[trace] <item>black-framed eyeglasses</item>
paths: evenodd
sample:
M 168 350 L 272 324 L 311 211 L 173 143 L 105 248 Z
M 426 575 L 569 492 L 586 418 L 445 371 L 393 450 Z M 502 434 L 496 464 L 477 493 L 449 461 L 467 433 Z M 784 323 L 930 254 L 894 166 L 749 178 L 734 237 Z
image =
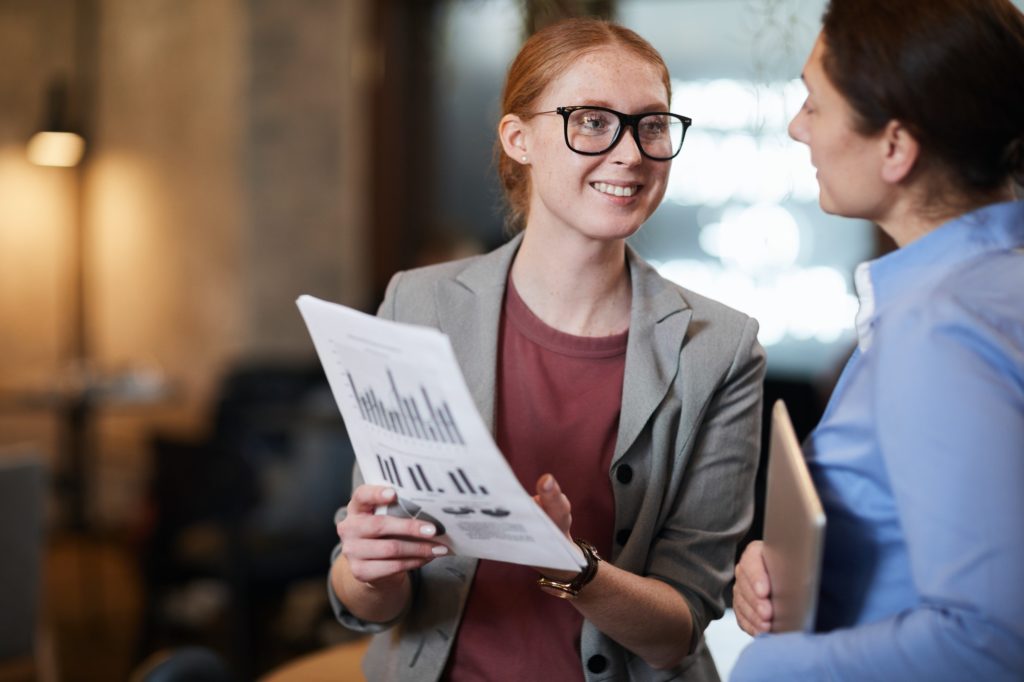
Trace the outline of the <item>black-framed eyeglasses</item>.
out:
M 637 114 L 626 114 L 601 106 L 583 105 L 579 106 L 561 106 L 552 111 L 539 112 L 535 114 L 557 114 L 563 117 L 566 144 L 572 151 L 584 155 L 594 156 L 606 153 L 620 141 L 625 128 L 629 127 L 639 150 L 645 156 L 653 160 L 666 161 L 675 157 L 681 149 L 686 132 L 692 122 L 691 118 L 667 112 L 648 112 Z

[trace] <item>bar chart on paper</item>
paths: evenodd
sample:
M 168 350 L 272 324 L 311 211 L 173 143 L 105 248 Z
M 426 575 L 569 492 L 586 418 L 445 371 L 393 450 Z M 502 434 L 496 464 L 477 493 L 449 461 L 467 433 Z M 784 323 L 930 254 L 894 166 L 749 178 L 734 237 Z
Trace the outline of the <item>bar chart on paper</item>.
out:
M 376 454 L 376 461 L 383 479 L 399 489 L 430 493 L 443 493 L 487 497 L 488 491 L 486 486 L 474 481 L 464 468 L 458 466 L 444 470 L 421 462 L 397 461 L 395 457 Z
M 301 296 L 297 301 L 344 421 L 364 482 L 393 487 L 398 493 L 396 506 L 407 515 L 434 520 L 444 528 L 445 543 L 458 555 L 577 571 L 583 566 L 578 550 L 525 491 L 494 441 L 447 336 L 435 329 L 385 320 L 309 296 Z M 378 513 L 393 513 L 391 507 Z
M 410 392 L 400 391 L 391 367 L 385 368 L 388 387 L 380 393 L 372 386 L 362 386 L 349 370 L 345 372 L 352 395 L 358 407 L 361 418 L 370 424 L 398 435 L 439 443 L 465 445 L 465 441 L 452 414 L 450 407 L 444 400 L 432 399 L 424 385 L 418 385 Z

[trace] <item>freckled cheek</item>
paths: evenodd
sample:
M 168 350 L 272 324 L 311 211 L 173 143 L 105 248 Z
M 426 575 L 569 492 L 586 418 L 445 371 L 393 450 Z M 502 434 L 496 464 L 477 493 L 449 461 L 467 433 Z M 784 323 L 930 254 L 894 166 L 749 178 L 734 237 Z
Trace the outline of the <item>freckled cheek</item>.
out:
M 660 196 L 666 191 L 669 174 L 668 168 L 664 170 L 654 173 L 648 174 L 646 182 L 650 190 L 650 194 Z

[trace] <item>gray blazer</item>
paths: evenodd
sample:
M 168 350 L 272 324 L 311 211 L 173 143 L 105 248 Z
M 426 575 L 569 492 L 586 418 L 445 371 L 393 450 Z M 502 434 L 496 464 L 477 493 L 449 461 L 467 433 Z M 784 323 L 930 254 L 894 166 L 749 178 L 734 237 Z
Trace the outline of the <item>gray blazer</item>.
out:
M 747 530 L 752 517 L 753 489 L 759 450 L 764 353 L 756 339 L 756 320 L 666 281 L 630 249 L 626 249 L 633 293 L 619 431 L 609 475 L 615 500 L 615 535 L 610 561 L 622 569 L 662 580 L 679 590 L 691 608 L 695 630 L 692 652 L 676 669 L 657 671 L 584 621 L 581 637 L 581 664 L 586 680 L 718 680 L 717 672 L 700 635 L 710 621 L 723 615 L 723 593 L 731 577 L 737 544 Z M 521 236 L 489 254 L 397 274 L 389 284 L 379 316 L 437 328 L 448 335 L 481 415 L 493 430 L 499 324 L 506 282 Z M 407 612 L 390 624 L 366 623 L 349 614 L 328 587 L 339 620 L 349 628 L 377 633 L 363 664 L 368 680 L 435 681 L 441 674 L 458 627 L 477 563 L 476 559 L 454 556 L 435 560 L 414 574 L 414 597 Z

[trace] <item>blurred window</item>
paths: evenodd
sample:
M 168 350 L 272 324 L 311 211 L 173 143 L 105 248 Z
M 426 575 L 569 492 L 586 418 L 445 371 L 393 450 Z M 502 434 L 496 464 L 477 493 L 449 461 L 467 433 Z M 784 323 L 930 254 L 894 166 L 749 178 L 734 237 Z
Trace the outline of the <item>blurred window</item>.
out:
M 853 320 L 858 306 L 851 280 L 855 265 L 875 254 L 875 231 L 871 224 L 828 216 L 818 208 L 817 185 L 806 147 L 789 139 L 785 128 L 806 94 L 798 76 L 818 30 L 824 0 L 618 0 L 617 20 L 642 34 L 663 54 L 673 78 L 672 111 L 693 118 L 681 154 L 674 160 L 665 202 L 630 243 L 669 279 L 755 316 L 761 324 L 760 339 L 769 352 L 769 374 L 798 380 L 833 373 L 854 343 Z M 519 46 L 522 33 L 521 3 L 510 0 L 452 0 L 441 4 L 437 120 L 441 121 L 438 168 L 440 220 L 492 247 L 501 241 L 500 193 L 491 158 L 503 74 Z

